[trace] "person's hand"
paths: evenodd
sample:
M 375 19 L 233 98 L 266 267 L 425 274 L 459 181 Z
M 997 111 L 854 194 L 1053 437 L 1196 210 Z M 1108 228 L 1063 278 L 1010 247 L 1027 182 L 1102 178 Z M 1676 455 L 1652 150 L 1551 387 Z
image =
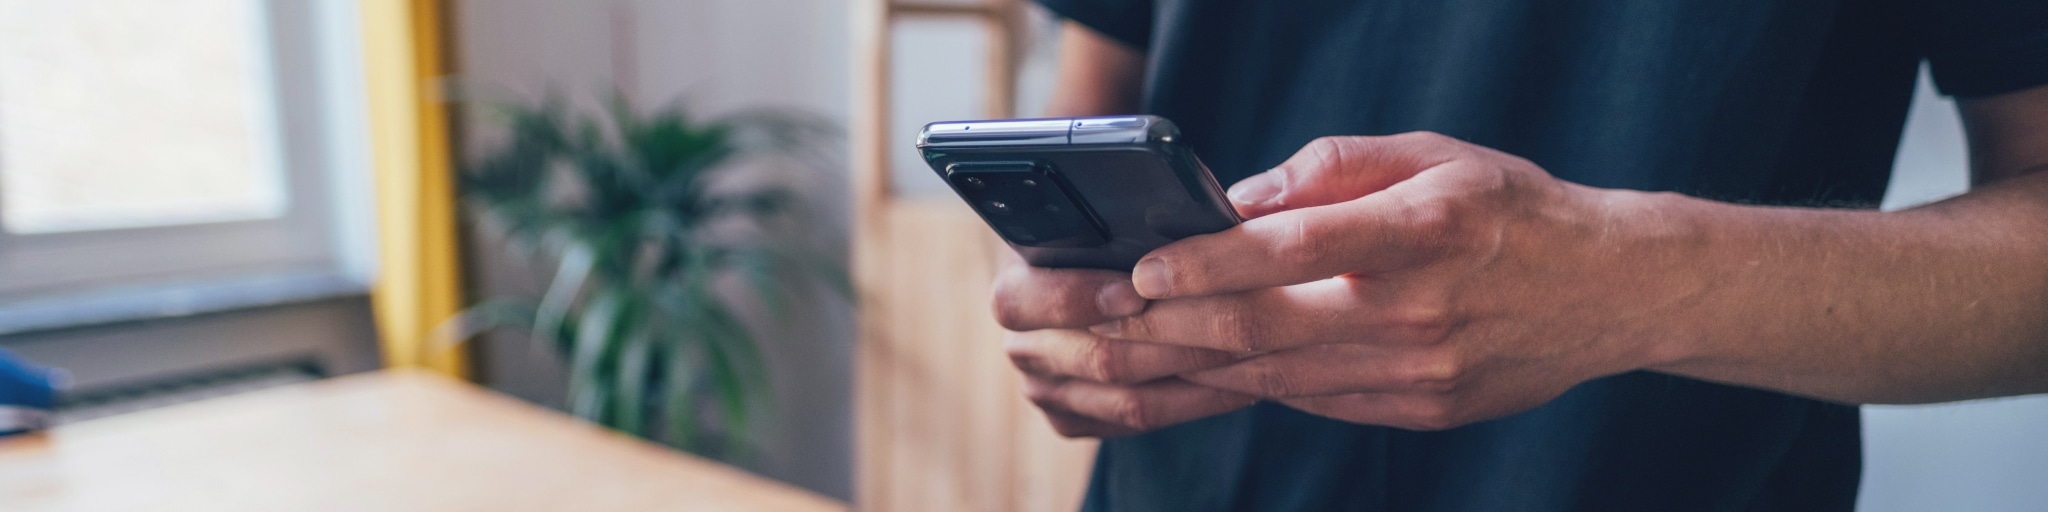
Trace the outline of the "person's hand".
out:
M 1320 138 L 1279 167 L 1233 186 L 1230 196 L 1251 221 L 1223 232 L 1184 239 L 1148 254 L 1134 270 L 1135 288 L 1151 301 L 1144 312 L 1091 327 L 1101 337 L 1228 351 L 1245 359 L 1227 366 L 1179 374 L 1186 381 L 1281 402 L 1306 412 L 1348 421 L 1425 430 L 1443 429 L 1526 410 L 1554 398 L 1581 381 L 1643 367 L 1652 349 L 1640 340 L 1640 324 L 1684 303 L 1685 291 L 1703 289 L 1707 283 L 1682 282 L 1678 258 L 1632 254 L 1629 242 L 1657 238 L 1656 220 L 1631 207 L 1630 197 L 1559 181 L 1526 160 L 1436 134 L 1416 133 L 1385 137 Z
M 993 307 L 998 322 L 1011 332 L 1005 351 L 1024 375 L 1025 394 L 1045 413 L 1057 432 L 1067 436 L 1107 437 L 1129 435 L 1244 407 L 1254 400 L 1241 394 L 1192 384 L 1171 375 L 1223 365 L 1236 360 L 1232 354 L 1215 350 L 1113 340 L 1090 334 L 1085 327 L 1137 313 L 1147 305 L 1134 289 L 1127 273 L 1084 269 L 1053 269 L 1030 267 L 1011 254 L 995 281 Z

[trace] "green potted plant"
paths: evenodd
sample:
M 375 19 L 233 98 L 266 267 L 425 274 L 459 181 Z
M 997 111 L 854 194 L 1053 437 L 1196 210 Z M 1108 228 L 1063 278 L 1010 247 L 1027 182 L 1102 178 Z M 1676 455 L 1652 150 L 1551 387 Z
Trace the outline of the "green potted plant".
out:
M 459 182 L 464 200 L 486 228 L 502 232 L 514 245 L 534 249 L 556 264 L 552 280 L 539 300 L 500 297 L 483 301 L 463 315 L 464 337 L 493 326 L 524 326 L 536 341 L 562 355 L 568 366 L 568 407 L 573 414 L 613 429 L 702 454 L 731 459 L 747 450 L 747 432 L 772 397 L 756 336 L 735 312 L 736 300 L 753 300 L 778 317 L 790 314 L 791 291 L 818 287 L 792 286 L 791 279 L 815 279 L 850 297 L 852 290 L 842 266 L 799 244 L 788 243 L 804 225 L 805 202 L 795 187 L 771 182 L 732 186 L 739 164 L 802 154 L 833 132 L 822 123 L 786 113 L 752 112 L 700 120 L 675 104 L 643 114 L 616 94 L 602 114 L 579 114 L 554 97 L 531 105 L 496 105 L 509 129 L 504 141 L 462 167 Z

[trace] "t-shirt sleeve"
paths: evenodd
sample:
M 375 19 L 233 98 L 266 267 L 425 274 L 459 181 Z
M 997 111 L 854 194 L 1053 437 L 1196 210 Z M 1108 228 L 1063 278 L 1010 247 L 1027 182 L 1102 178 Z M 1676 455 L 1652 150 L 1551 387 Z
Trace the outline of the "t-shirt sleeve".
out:
M 2048 84 L 2048 0 L 1925 0 L 1923 6 L 1923 48 L 1938 87 L 1946 94 L 1962 97 L 1975 97 L 2001 94 Z
M 1153 15 L 1152 0 L 1035 0 L 1040 4 L 1056 14 L 1081 24 L 1134 48 L 1143 49 L 1148 47 L 1152 31 Z

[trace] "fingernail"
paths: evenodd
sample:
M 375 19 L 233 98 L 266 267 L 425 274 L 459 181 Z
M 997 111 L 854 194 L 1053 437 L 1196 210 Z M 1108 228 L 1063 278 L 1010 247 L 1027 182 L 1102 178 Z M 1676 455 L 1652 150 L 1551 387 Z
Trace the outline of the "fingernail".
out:
M 1278 174 L 1270 170 L 1265 172 L 1246 178 L 1232 186 L 1227 193 L 1228 197 L 1235 202 L 1244 205 L 1255 205 L 1267 202 L 1274 198 L 1281 192 Z
M 1172 270 L 1159 258 L 1146 258 L 1138 263 L 1134 268 L 1132 281 L 1136 292 L 1145 298 L 1157 298 L 1169 295 L 1171 291 Z
M 1107 337 L 1113 337 L 1118 336 L 1122 333 L 1120 327 L 1122 322 L 1117 321 L 1094 325 L 1089 328 L 1091 332 L 1097 335 Z
M 1131 281 L 1115 280 L 1103 286 L 1099 292 L 1097 298 L 1098 308 L 1106 316 L 1110 318 L 1120 318 L 1138 313 L 1146 306 L 1146 300 L 1138 292 Z

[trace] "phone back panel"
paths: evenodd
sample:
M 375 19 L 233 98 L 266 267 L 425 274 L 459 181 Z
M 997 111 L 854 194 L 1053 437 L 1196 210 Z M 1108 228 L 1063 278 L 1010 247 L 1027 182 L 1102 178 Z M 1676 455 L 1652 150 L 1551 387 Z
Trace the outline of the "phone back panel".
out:
M 956 164 L 1031 163 L 1063 183 L 1103 232 L 1104 243 L 1090 247 L 1049 247 L 1022 243 L 996 229 L 1027 262 L 1042 267 L 1076 267 L 1127 270 L 1153 249 L 1182 238 L 1225 230 L 1241 222 L 1214 178 L 1198 159 L 1176 140 L 1178 132 L 1166 119 L 1150 116 L 1127 116 L 1108 118 L 1079 118 L 1064 120 L 1019 120 L 1010 123 L 1039 123 L 1036 133 L 1028 129 L 1005 132 L 996 120 L 931 124 L 920 137 L 919 149 L 930 167 L 944 180 Z M 970 205 L 993 227 L 1003 221 L 970 199 Z M 984 135 L 970 135 L 961 130 L 946 136 L 948 125 L 982 129 Z M 1071 127 L 1065 138 L 1052 135 L 1056 121 L 1067 121 Z M 950 178 L 948 182 L 964 200 L 970 196 Z M 1092 121 L 1102 128 L 1089 130 Z

